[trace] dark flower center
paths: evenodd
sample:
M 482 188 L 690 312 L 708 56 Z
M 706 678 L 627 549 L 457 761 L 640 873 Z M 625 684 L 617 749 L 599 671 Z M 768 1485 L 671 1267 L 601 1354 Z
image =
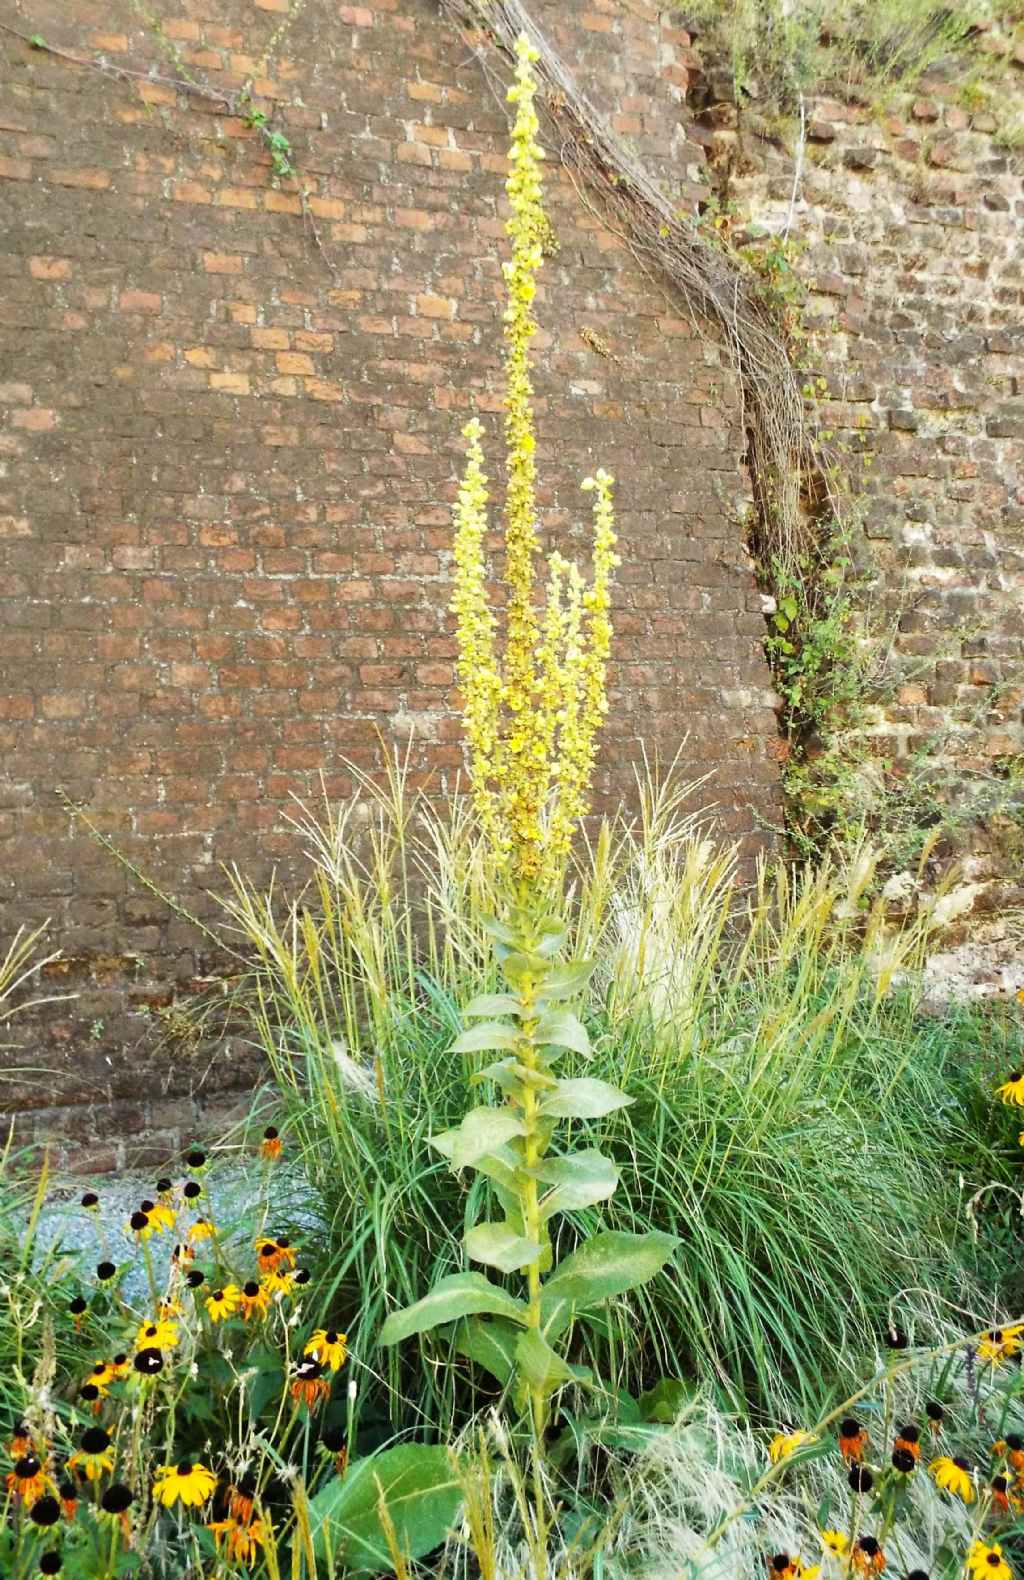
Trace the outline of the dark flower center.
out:
M 934 1421 L 942 1421 L 944 1418 L 944 1409 L 940 1404 L 934 1401 L 929 1401 L 925 1407 L 926 1413 L 929 1418 Z
M 843 1420 L 841 1424 L 840 1433 L 843 1438 L 852 1438 L 857 1436 L 861 1430 L 859 1421 L 854 1418 L 850 1417 Z
M 121 1366 L 125 1364 L 128 1358 L 126 1352 L 120 1352 L 119 1354 L 115 1355 L 113 1363 L 118 1366 Z
M 154 1208 L 154 1202 L 150 1200 L 143 1200 L 140 1204 L 140 1211 L 148 1214 L 152 1212 Z
M 147 1213 L 140 1210 L 133 1213 L 129 1221 L 131 1229 L 137 1233 L 143 1230 L 149 1225 L 149 1218 Z
M 86 1192 L 81 1199 L 81 1205 L 85 1208 L 97 1207 L 99 1198 L 97 1194 L 93 1192 Z
M 35 1524 L 45 1527 L 55 1525 L 60 1517 L 60 1505 L 55 1497 L 48 1495 L 36 1501 L 29 1515 Z
M 861 1551 L 870 1557 L 874 1557 L 879 1552 L 879 1543 L 873 1536 L 865 1536 L 860 1538 L 857 1545 Z
M 270 1242 L 266 1242 L 259 1248 L 259 1255 L 263 1258 L 269 1258 L 274 1256 L 276 1252 L 276 1246 Z
M 102 1281 L 107 1281 L 115 1275 L 117 1270 L 115 1264 L 110 1261 L 102 1261 L 96 1268 L 97 1277 Z
M 193 1469 L 193 1465 L 190 1461 L 183 1460 L 177 1464 L 176 1470 L 178 1475 L 183 1478 L 188 1477 L 192 1474 Z
M 863 1467 L 857 1466 L 849 1471 L 848 1482 L 853 1491 L 862 1493 L 870 1491 L 873 1485 L 873 1477 L 870 1471 Z
M 84 1432 L 81 1441 L 82 1448 L 86 1453 L 96 1454 L 104 1452 L 109 1446 L 110 1438 L 107 1432 L 101 1427 L 91 1427 Z
M 101 1500 L 101 1505 L 106 1512 L 113 1514 L 120 1514 L 126 1512 L 133 1500 L 132 1493 L 126 1485 L 119 1483 L 114 1483 L 103 1493 Z
M 186 1283 L 193 1289 L 200 1287 L 205 1281 L 205 1274 L 201 1271 L 197 1269 L 189 1272 L 186 1276 Z
M 69 1311 L 74 1315 L 79 1315 L 85 1312 L 87 1308 L 87 1303 L 83 1297 L 79 1296 L 72 1299 L 69 1303 Z
M 970 1465 L 966 1458 L 959 1456 L 955 1456 L 952 1461 L 955 1466 L 962 1471 L 966 1472 L 970 1472 Z
M 161 1177 L 156 1183 L 156 1188 L 159 1194 L 165 1194 L 172 1190 L 172 1180 L 167 1177 Z
M 331 1330 L 327 1330 L 325 1334 L 325 1340 L 330 1345 L 337 1344 L 338 1338 L 337 1330 Z
M 134 1358 L 134 1368 L 143 1375 L 154 1375 L 162 1369 L 164 1364 L 162 1355 L 158 1349 L 148 1347 L 139 1351 Z
M 991 1485 L 994 1491 L 1005 1494 L 1008 1486 L 1008 1481 L 1006 1477 L 1002 1475 L 998 1475 L 993 1478 Z
M 14 1467 L 14 1474 L 17 1480 L 29 1480 L 37 1475 L 41 1467 L 40 1461 L 35 1455 L 26 1455 L 17 1461 Z
M 277 1237 L 277 1246 L 282 1250 L 288 1249 L 290 1245 L 290 1239 L 286 1236 L 282 1235 Z
M 911 1443 L 918 1443 L 920 1435 L 919 1430 L 915 1424 L 907 1424 L 902 1426 L 898 1427 L 896 1436 L 906 1442 Z
M 1024 1439 L 1018 1434 L 1009 1434 L 1005 1440 L 1008 1448 L 1015 1451 L 1019 1451 L 1024 1445 Z
M 62 1566 L 61 1556 L 58 1552 L 50 1551 L 41 1555 L 39 1559 L 39 1570 L 41 1574 L 49 1576 L 58 1574 Z
M 894 1451 L 891 1457 L 893 1467 L 899 1472 L 906 1473 L 913 1471 L 916 1462 L 912 1453 L 904 1447 Z
M 789 1567 L 789 1555 L 784 1553 L 780 1553 L 773 1556 L 771 1562 L 771 1566 L 773 1570 L 780 1573 Z
M 202 1192 L 202 1188 L 196 1181 L 188 1181 L 183 1188 L 183 1196 L 189 1200 L 193 1200 L 199 1197 Z
M 299 1269 L 293 1275 L 295 1283 L 301 1285 L 307 1283 L 310 1277 L 310 1272 L 306 1269 Z
M 268 1126 L 264 1132 L 264 1138 L 268 1140 L 274 1140 L 278 1138 L 279 1133 L 276 1127 L 272 1126 Z
M 92 1402 L 100 1397 L 99 1389 L 95 1383 L 86 1383 L 79 1389 L 79 1396 L 87 1401 Z

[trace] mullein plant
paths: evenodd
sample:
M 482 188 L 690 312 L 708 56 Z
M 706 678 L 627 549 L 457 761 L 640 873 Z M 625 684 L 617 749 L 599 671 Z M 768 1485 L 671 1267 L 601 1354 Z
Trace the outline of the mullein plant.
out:
M 616 1163 L 593 1148 L 572 1152 L 555 1147 L 559 1121 L 600 1119 L 632 1100 L 601 1079 L 559 1077 L 555 1069 L 567 1052 L 589 1058 L 588 1034 L 570 1006 L 591 975 L 592 962 L 566 959 L 565 880 L 573 833 L 588 808 L 597 733 L 607 708 L 606 667 L 612 633 L 609 589 L 616 556 L 611 476 L 601 469 L 581 485 L 593 498 L 593 573 L 588 585 L 576 565 L 551 554 L 544 609 L 535 607 L 536 474 L 529 345 L 537 330 L 533 306 L 547 223 L 542 204 L 534 50 L 525 34 L 517 41 L 515 80 L 507 95 L 516 108 L 507 184 L 511 259 L 504 263 L 507 484 L 505 511 L 506 629 L 500 657 L 498 620 L 488 596 L 484 545 L 489 495 L 478 420 L 463 427 L 469 454 L 455 512 L 455 613 L 471 790 L 504 901 L 502 914 L 481 919 L 494 947 L 506 991 L 476 997 L 462 1012 L 473 1025 L 454 1041 L 452 1053 L 495 1055 L 473 1079 L 495 1091 L 495 1100 L 470 1109 L 457 1128 L 430 1138 L 455 1171 L 473 1167 L 490 1181 L 502 1217 L 470 1227 L 463 1242 L 468 1259 L 502 1275 L 518 1274 L 526 1287 L 514 1294 L 482 1272 L 471 1270 L 443 1278 L 416 1304 L 388 1316 L 380 1340 L 388 1346 L 446 1324 L 456 1324 L 455 1345 L 504 1385 L 531 1424 L 538 1467 L 552 1396 L 566 1384 L 593 1385 L 591 1373 L 566 1359 L 570 1331 L 576 1317 L 649 1280 L 662 1268 L 678 1242 L 667 1234 L 596 1233 L 556 1266 L 549 1229 L 554 1214 L 584 1209 L 612 1196 L 619 1178 Z M 534 1514 L 543 1519 L 539 1468 Z

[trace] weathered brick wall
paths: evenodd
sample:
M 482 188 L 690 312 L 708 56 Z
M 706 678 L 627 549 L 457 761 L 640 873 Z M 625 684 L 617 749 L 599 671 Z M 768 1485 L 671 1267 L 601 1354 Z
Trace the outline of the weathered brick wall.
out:
M 85 804 L 119 846 L 205 920 L 216 919 L 223 861 L 259 876 L 294 859 L 288 797 L 350 788 L 341 757 L 378 767 L 377 728 L 399 745 L 413 735 L 416 776 L 448 794 L 460 761 L 448 616 L 450 516 L 465 416 L 483 414 L 493 468 L 500 445 L 500 257 L 506 112 L 430 0 L 155 0 L 165 34 L 189 69 L 216 89 L 253 89 L 292 141 L 322 247 L 304 223 L 293 184 L 275 182 L 259 138 L 221 107 L 159 79 L 177 74 L 129 0 L 15 0 L 12 24 L 74 55 L 136 72 L 128 79 L 60 59 L 3 33 L 0 183 L 4 360 L 0 381 L 0 937 L 48 917 L 68 963 L 48 984 L 80 995 L 24 1030 L 4 1099 L 27 1139 L 55 1133 L 89 1139 L 82 1166 L 117 1162 L 126 1138 L 149 1134 L 157 1151 L 195 1123 L 199 1108 L 250 1075 L 236 1054 L 156 1060 L 146 1007 L 184 995 L 211 964 L 191 927 L 138 887 L 64 815 L 57 789 Z M 670 758 L 686 734 L 685 768 L 717 771 L 710 790 L 727 831 L 757 846 L 759 819 L 778 819 L 773 718 L 759 598 L 741 556 L 737 518 L 748 492 L 736 385 L 720 342 L 645 274 L 551 159 L 552 218 L 562 248 L 546 269 L 537 375 L 544 532 L 567 550 L 586 545 L 578 480 L 600 462 L 618 474 L 622 542 L 612 714 L 599 769 L 605 799 L 629 793 L 641 740 Z M 679 36 L 648 0 L 595 0 L 592 9 L 551 3 L 539 11 L 621 130 L 690 192 L 699 152 L 679 131 Z M 269 63 L 262 58 L 290 6 L 293 19 Z
M 980 812 L 947 846 L 976 890 L 977 906 L 1005 902 L 1008 880 L 1020 900 L 1024 818 L 1020 780 L 1024 749 L 1024 274 L 1021 258 L 1024 154 L 1003 144 L 999 132 L 1024 110 L 1024 71 L 1009 57 L 1002 76 L 977 102 L 955 73 L 926 80 L 884 112 L 822 96 L 807 103 L 807 142 L 795 203 L 793 146 L 756 133 L 758 104 L 747 105 L 747 132 L 738 142 L 734 109 L 720 102 L 699 116 L 691 134 L 705 146 L 709 171 L 726 183 L 741 239 L 790 230 L 793 266 L 806 291 L 800 313 L 807 378 L 827 380 L 815 418 L 834 438 L 840 467 L 852 481 L 852 522 L 863 521 L 864 564 L 876 578 L 867 604 L 871 629 L 892 634 L 883 694 L 868 715 L 867 746 L 894 785 L 923 774 L 936 780 L 942 802 L 973 798 Z

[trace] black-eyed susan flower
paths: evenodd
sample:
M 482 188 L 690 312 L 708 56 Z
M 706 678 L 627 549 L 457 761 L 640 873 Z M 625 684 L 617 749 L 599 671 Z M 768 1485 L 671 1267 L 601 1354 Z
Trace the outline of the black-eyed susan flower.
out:
M 278 1129 L 273 1126 L 268 1126 L 264 1132 L 260 1147 L 260 1156 L 267 1161 L 275 1161 L 281 1156 L 283 1144 Z
M 929 1471 L 940 1488 L 959 1498 L 967 1505 L 975 1500 L 975 1490 L 968 1461 L 960 1456 L 940 1456 L 929 1464 Z
M 198 1181 L 190 1180 L 185 1182 L 182 1188 L 182 1196 L 186 1203 L 193 1205 L 203 1196 L 203 1187 Z
M 81 1331 L 83 1318 L 88 1308 L 87 1301 L 80 1295 L 71 1299 L 68 1303 L 68 1310 L 72 1317 L 76 1331 Z
M 928 1573 L 920 1569 L 914 1569 L 905 1575 L 904 1580 L 930 1580 Z
M 1000 1515 L 1018 1514 L 1024 1507 L 1024 1503 L 1011 1487 L 1008 1477 L 1003 1474 L 996 1474 L 990 1482 L 991 1506 Z
M 1015 1433 L 1008 1433 L 1005 1439 L 1001 1439 L 994 1444 L 992 1448 L 993 1454 L 999 1457 L 1005 1457 L 1010 1465 L 1019 1472 L 1024 1472 L 1024 1437 Z
M 997 1088 L 997 1094 L 1004 1103 L 1011 1105 L 1024 1106 L 1024 1070 L 1012 1073 L 1007 1081 Z
M 165 1203 L 147 1199 L 140 1203 L 140 1211 L 144 1212 L 149 1219 L 155 1231 L 161 1233 L 175 1225 L 176 1215 Z
M 93 1191 L 87 1191 L 82 1196 L 80 1202 L 81 1206 L 87 1211 L 94 1214 L 98 1212 L 99 1206 L 99 1196 Z
M 905 1452 L 911 1455 L 915 1462 L 920 1458 L 920 1430 L 914 1423 L 906 1423 L 897 1427 L 894 1442 L 894 1452 Z
M 147 1213 L 137 1209 L 131 1214 L 126 1226 L 126 1233 L 135 1237 L 138 1242 L 143 1243 L 149 1240 L 156 1231 L 156 1227 Z
M 256 1242 L 256 1248 L 258 1263 L 261 1273 L 274 1271 L 283 1266 L 294 1268 L 298 1254 L 284 1235 L 273 1239 L 265 1236 Z
M 1011 1569 L 1002 1554 L 1002 1548 L 998 1543 L 988 1544 L 976 1539 L 972 1544 L 967 1555 L 966 1566 L 973 1580 L 1013 1580 Z
M 348 1465 L 348 1448 L 346 1431 L 339 1426 L 329 1425 L 322 1430 L 318 1446 L 326 1453 L 334 1457 L 335 1470 L 338 1475 L 344 1475 Z
M 291 1396 L 296 1403 L 304 1403 L 311 1412 L 330 1394 L 330 1384 L 323 1376 L 323 1365 L 310 1357 L 299 1361 L 295 1366 L 290 1390 Z
M 320 1328 L 315 1331 L 303 1349 L 306 1356 L 311 1355 L 323 1365 L 328 1366 L 332 1372 L 338 1371 L 344 1364 L 347 1357 L 347 1335 L 337 1330 Z
M 34 1444 L 30 1428 L 26 1421 L 20 1421 L 15 1424 L 8 1445 L 10 1455 L 12 1459 L 18 1459 L 34 1451 Z
M 880 1544 L 876 1538 L 870 1535 L 864 1535 L 857 1540 L 851 1551 L 850 1560 L 853 1569 L 861 1575 L 880 1574 L 886 1568 L 886 1557 Z
M 178 1345 L 180 1338 L 178 1325 L 172 1321 L 161 1318 L 155 1322 L 143 1323 L 137 1330 L 135 1341 L 137 1349 L 153 1348 L 161 1350 L 171 1350 Z
M 157 1315 L 159 1321 L 171 1321 L 183 1315 L 185 1310 L 179 1300 L 175 1298 L 166 1298 L 159 1303 Z
M 8 1492 L 25 1507 L 29 1508 L 46 1493 L 50 1481 L 44 1464 L 35 1453 L 25 1455 L 15 1463 L 5 1479 Z
M 311 1275 L 308 1269 L 304 1268 L 296 1268 L 292 1276 L 292 1281 L 295 1286 L 303 1286 L 309 1282 Z
M 102 1412 L 104 1393 L 97 1385 L 91 1382 L 87 1382 L 79 1388 L 79 1397 L 82 1401 L 90 1406 L 94 1415 L 98 1415 Z
M 265 1521 L 258 1519 L 248 1523 L 241 1523 L 229 1517 L 206 1525 L 213 1534 L 219 1552 L 223 1540 L 225 1557 L 230 1561 L 251 1567 L 259 1556 L 259 1550 L 266 1545 L 267 1527 Z
M 98 1480 L 103 1474 L 112 1472 L 114 1463 L 111 1447 L 111 1439 L 106 1430 L 98 1426 L 87 1428 L 82 1435 L 79 1448 L 68 1460 L 68 1470 L 76 1470 L 85 1475 L 90 1482 Z
M 844 1556 L 849 1545 L 849 1539 L 845 1532 L 834 1529 L 820 1531 L 822 1545 L 827 1551 L 838 1557 Z
M 236 1482 L 230 1485 L 227 1493 L 228 1515 L 237 1522 L 246 1523 L 252 1518 L 257 1487 L 256 1477 L 250 1472 L 248 1472 Z
M 893 1468 L 899 1475 L 908 1476 L 917 1468 L 917 1458 L 908 1448 L 895 1448 L 891 1456 L 891 1463 Z
M 945 1416 L 945 1409 L 938 1401 L 930 1400 L 925 1403 L 925 1413 L 930 1425 L 933 1434 L 937 1435 L 941 1432 Z
M 207 1163 L 207 1155 L 200 1147 L 192 1147 L 185 1155 L 185 1163 L 190 1170 L 196 1172 L 204 1168 Z
M 112 1375 L 115 1379 L 128 1375 L 132 1368 L 130 1356 L 125 1352 L 120 1352 L 113 1357 L 110 1364 Z
M 240 1289 L 235 1284 L 229 1284 L 211 1293 L 204 1302 L 210 1320 L 215 1323 L 228 1318 L 238 1310 L 242 1299 Z
M 33 1523 L 42 1528 L 48 1528 L 57 1524 L 61 1516 L 61 1509 L 58 1499 L 51 1494 L 46 1494 L 34 1502 L 30 1510 L 30 1517 Z
M 173 1249 L 172 1254 L 172 1261 L 177 1267 L 188 1266 L 194 1259 L 194 1251 L 191 1246 L 185 1243 L 177 1243 Z
M 272 1297 L 277 1294 L 290 1294 L 295 1284 L 295 1275 L 287 1269 L 274 1269 L 264 1273 L 261 1282 L 268 1295 Z
M 188 1507 L 199 1507 L 209 1499 L 217 1485 L 217 1477 L 200 1462 L 184 1460 L 175 1465 L 162 1467 L 157 1473 L 153 1485 L 153 1497 L 169 1509 L 178 1501 Z
M 163 1370 L 165 1364 L 163 1355 L 159 1349 L 149 1347 L 138 1350 L 134 1357 L 132 1364 L 134 1372 L 144 1378 L 153 1377 Z
M 195 1244 L 212 1237 L 216 1232 L 214 1224 L 211 1220 L 203 1218 L 192 1223 L 189 1230 L 189 1237 Z
M 156 1190 L 158 1198 L 169 1201 L 172 1197 L 173 1193 L 173 1180 L 168 1176 L 161 1176 L 156 1182 Z
M 102 1284 L 108 1284 L 116 1278 L 118 1270 L 116 1264 L 109 1260 L 103 1260 L 97 1264 L 95 1271 L 97 1280 Z
M 134 1500 L 130 1488 L 123 1483 L 113 1483 L 102 1494 L 99 1507 L 101 1514 L 120 1527 L 123 1535 L 127 1541 L 130 1535 L 130 1525 L 128 1512 Z
M 853 1492 L 861 1494 L 869 1493 L 874 1485 L 874 1478 L 870 1470 L 862 1465 L 856 1465 L 850 1468 L 848 1476 L 848 1483 Z
M 267 1312 L 270 1302 L 270 1294 L 260 1282 L 249 1280 L 241 1287 L 240 1296 L 240 1308 L 243 1319 L 247 1321 L 262 1318 Z
M 39 1573 L 44 1576 L 53 1576 L 59 1574 L 62 1567 L 62 1559 L 59 1551 L 48 1551 L 39 1556 Z
M 200 1269 L 192 1269 L 185 1275 L 185 1281 L 189 1288 L 194 1290 L 200 1288 L 205 1281 L 205 1275 Z
M 58 1493 L 64 1515 L 69 1520 L 74 1520 L 78 1505 L 78 1491 L 73 1481 L 66 1477 L 59 1482 Z
M 818 1441 L 812 1434 L 799 1430 L 789 1430 L 778 1433 L 769 1443 L 768 1452 L 772 1463 L 776 1464 L 788 1457 L 802 1447 Z
M 988 1330 L 979 1342 L 977 1349 L 977 1356 L 980 1361 L 996 1367 L 1021 1352 L 1024 1325 L 1018 1324 L 1013 1326 Z
M 868 1435 L 866 1430 L 855 1417 L 847 1417 L 840 1424 L 838 1435 L 838 1443 L 843 1459 L 849 1463 L 860 1463 L 866 1450 L 868 1442 Z

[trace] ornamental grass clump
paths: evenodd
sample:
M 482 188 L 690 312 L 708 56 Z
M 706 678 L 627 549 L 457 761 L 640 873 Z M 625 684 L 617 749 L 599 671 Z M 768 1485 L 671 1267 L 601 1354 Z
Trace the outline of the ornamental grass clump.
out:
M 468 459 L 456 510 L 454 607 L 472 794 L 496 878 L 499 914 L 483 919 L 504 979 L 504 991 L 476 996 L 461 1013 L 474 1024 L 453 1042 L 451 1054 L 496 1055 L 472 1080 L 496 1093 L 496 1100 L 469 1109 L 457 1127 L 429 1138 L 456 1171 L 472 1168 L 490 1180 L 502 1217 L 474 1223 L 462 1242 L 468 1259 L 502 1275 L 519 1274 L 526 1288 L 520 1296 L 476 1270 L 445 1276 L 420 1301 L 387 1317 L 380 1336 L 386 1346 L 456 1322 L 459 1347 L 504 1386 L 531 1421 L 534 1447 L 533 1518 L 540 1534 L 545 1521 L 541 1463 L 550 1400 L 566 1383 L 594 1381 L 590 1369 L 571 1365 L 564 1352 L 574 1320 L 655 1276 L 678 1242 L 668 1233 L 597 1232 L 556 1266 L 550 1229 L 553 1217 L 607 1201 L 619 1181 L 617 1164 L 597 1149 L 561 1150 L 553 1146 L 561 1121 L 601 1119 L 632 1101 L 613 1084 L 593 1078 L 561 1079 L 554 1071 L 566 1053 L 590 1057 L 588 1032 L 569 1006 L 592 974 L 592 962 L 563 959 L 570 929 L 561 915 L 565 872 L 578 819 L 588 810 L 597 732 L 607 708 L 606 665 L 611 638 L 609 585 L 615 563 L 611 476 L 602 470 L 581 485 L 594 495 L 594 563 L 591 583 L 557 553 L 549 558 L 546 603 L 539 614 L 534 604 L 534 567 L 537 551 L 534 430 L 528 348 L 537 328 L 533 307 L 545 229 L 532 63 L 539 57 L 524 34 L 517 42 L 515 80 L 507 95 L 516 108 L 508 181 L 510 260 L 504 263 L 507 480 L 505 511 L 507 614 L 503 656 L 498 653 L 498 621 L 488 599 L 484 547 L 488 497 L 479 421 L 467 423 Z

